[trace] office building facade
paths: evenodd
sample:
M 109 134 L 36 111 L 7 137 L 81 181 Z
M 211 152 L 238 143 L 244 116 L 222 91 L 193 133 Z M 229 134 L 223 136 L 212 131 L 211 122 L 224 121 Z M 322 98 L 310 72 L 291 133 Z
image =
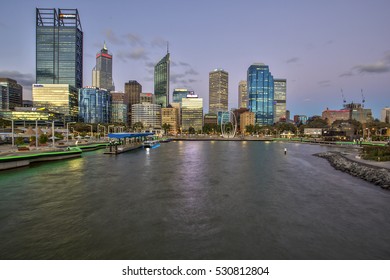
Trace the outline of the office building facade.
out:
M 228 73 L 222 69 L 216 69 L 209 73 L 209 113 L 227 112 L 228 110 Z
M 131 124 L 132 126 L 136 123 L 141 122 L 143 125 L 143 129 L 146 130 L 161 129 L 161 106 L 157 104 L 145 103 L 141 103 L 143 104 L 133 104 L 132 107 L 132 120 Z
M 239 82 L 238 91 L 238 107 L 241 108 L 247 108 L 248 106 L 248 98 L 247 85 L 247 81 L 241 81 Z
M 390 108 L 388 107 L 381 109 L 381 116 L 380 120 L 381 122 L 390 123 Z
M 79 15 L 77 9 L 44 9 L 36 8 L 36 84 L 68 84 L 75 88 L 82 88 L 83 76 L 83 34 Z
M 243 112 L 240 116 L 240 130 L 242 134 L 245 134 L 247 130 L 246 131 L 247 126 L 251 125 L 254 126 L 255 124 L 255 113 L 247 111 L 245 112 Z
M 286 79 L 274 79 L 274 123 L 276 123 L 280 121 L 286 121 L 286 101 L 287 83 Z
M 101 89 L 94 87 L 88 87 L 79 89 L 79 120 L 84 123 L 101 124 L 106 124 L 110 122 L 111 114 L 111 96 L 106 89 Z
M 182 99 L 187 97 L 187 95 L 193 95 L 195 94 L 194 91 L 189 91 L 188 89 L 182 88 L 175 88 L 173 92 L 173 98 L 172 96 L 173 102 L 182 104 Z
M 16 107 L 22 107 L 23 105 L 23 87 L 19 84 L 15 80 L 7 78 L 0 78 L 0 110 L 12 110 Z
M 203 125 L 203 98 L 198 98 L 198 96 L 196 95 L 188 95 L 187 98 L 183 98 L 182 101 L 181 119 L 182 123 L 182 129 L 183 131 L 187 131 L 191 128 L 190 127 L 194 128 L 196 132 L 202 131 Z
M 45 108 L 51 111 L 63 114 L 66 122 L 74 121 L 78 121 L 78 114 L 79 110 L 78 105 L 78 90 L 74 87 L 68 84 L 33 84 L 32 88 L 33 106 L 39 108 Z
M 247 75 L 248 96 L 249 100 L 248 99 L 249 110 L 255 114 L 255 123 L 261 126 L 268 125 L 272 125 L 274 122 L 274 82 L 273 77 L 270 71 L 268 66 L 262 63 L 257 63 L 252 65 L 248 68 Z
M 167 133 L 171 135 L 176 135 L 180 127 L 179 126 L 179 113 L 178 109 L 168 105 L 168 107 L 166 108 L 161 108 L 161 121 L 163 129 L 165 124 L 168 125 L 169 129 L 168 129 Z
M 125 99 L 125 94 L 122 92 L 116 92 L 110 91 L 111 97 L 111 119 L 110 123 L 121 124 L 126 124 L 128 123 L 127 119 L 128 115 L 128 107 L 127 103 Z
M 169 103 L 169 95 L 170 73 L 170 56 L 169 52 L 155 65 L 154 70 L 154 86 L 155 102 L 163 108 L 167 107 Z
M 105 42 L 104 45 L 100 52 L 96 54 L 96 65 L 93 70 L 92 73 L 92 86 L 95 87 L 106 89 L 110 92 L 115 90 L 112 77 L 112 62 L 113 58 L 112 54 L 109 54 Z
M 128 118 L 128 123 L 131 124 L 132 122 L 132 105 L 136 104 L 140 104 L 140 97 L 142 90 L 142 85 L 135 80 L 130 80 L 129 82 L 125 83 L 125 95 L 126 101 L 128 105 L 128 115 L 127 120 Z

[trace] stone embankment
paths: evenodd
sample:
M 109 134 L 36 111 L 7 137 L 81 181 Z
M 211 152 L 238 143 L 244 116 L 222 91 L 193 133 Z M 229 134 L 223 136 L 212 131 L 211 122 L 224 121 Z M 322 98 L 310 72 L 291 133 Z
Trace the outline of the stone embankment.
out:
M 327 159 L 334 168 L 341 171 L 345 172 L 369 182 L 378 185 L 384 189 L 390 190 L 390 170 L 385 168 L 374 166 L 360 162 L 354 161 L 343 156 L 342 154 L 334 152 L 326 152 L 324 153 L 313 154 L 316 156 Z

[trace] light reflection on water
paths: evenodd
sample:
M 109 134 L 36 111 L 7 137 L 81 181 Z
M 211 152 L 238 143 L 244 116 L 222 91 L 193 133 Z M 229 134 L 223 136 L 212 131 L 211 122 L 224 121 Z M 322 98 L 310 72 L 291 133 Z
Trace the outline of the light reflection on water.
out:
M 0 245 L 0 257 L 6 259 L 230 259 L 390 259 L 389 218 L 390 194 L 373 185 L 335 170 L 324 160 L 310 155 L 316 152 L 325 151 L 328 147 L 298 144 L 247 142 L 230 142 L 174 142 L 163 144 L 157 149 L 141 150 L 115 156 L 104 155 L 101 151 L 86 153 L 82 158 L 35 165 L 29 168 L 0 173 L 0 235 L 3 241 Z M 284 155 L 285 146 L 289 151 Z

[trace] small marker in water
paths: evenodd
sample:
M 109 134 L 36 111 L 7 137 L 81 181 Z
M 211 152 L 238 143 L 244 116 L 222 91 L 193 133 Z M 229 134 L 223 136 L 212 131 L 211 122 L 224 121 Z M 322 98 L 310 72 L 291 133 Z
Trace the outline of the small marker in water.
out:
M 286 156 L 287 152 L 287 148 L 284 148 L 284 153 Z

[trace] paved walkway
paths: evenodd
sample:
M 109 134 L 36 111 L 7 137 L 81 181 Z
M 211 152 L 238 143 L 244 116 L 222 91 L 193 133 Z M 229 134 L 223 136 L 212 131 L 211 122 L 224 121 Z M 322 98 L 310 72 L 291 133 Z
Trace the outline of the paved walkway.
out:
M 352 149 L 342 152 L 341 154 L 347 158 L 354 161 L 363 163 L 369 165 L 378 167 L 385 168 L 390 170 L 390 161 L 381 161 L 383 162 L 368 160 L 361 159 L 359 153 L 361 151 L 353 149 Z

